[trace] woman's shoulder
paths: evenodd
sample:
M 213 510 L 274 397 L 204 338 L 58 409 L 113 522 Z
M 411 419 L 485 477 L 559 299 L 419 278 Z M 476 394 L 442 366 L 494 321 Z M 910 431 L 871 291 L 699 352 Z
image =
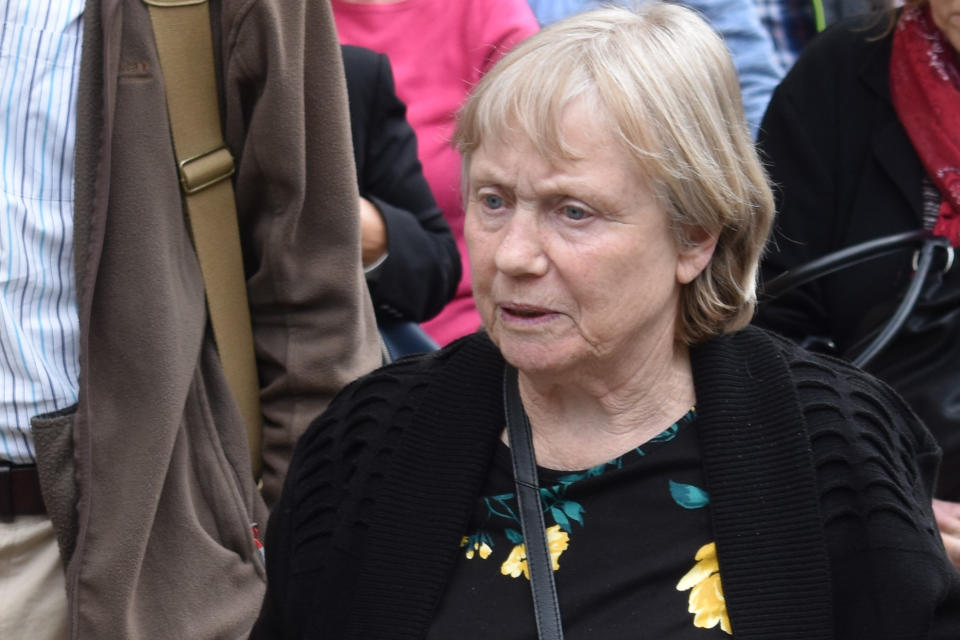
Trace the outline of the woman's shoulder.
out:
M 939 448 L 930 433 L 902 398 L 883 381 L 843 360 L 807 351 L 784 338 L 770 334 L 790 373 L 808 433 L 824 522 L 828 529 L 844 532 L 841 547 L 849 551 L 859 546 L 873 548 L 887 544 L 902 546 L 912 539 L 916 551 L 929 551 L 936 546 L 936 531 L 930 513 L 930 501 L 940 456 Z
M 371 446 L 378 447 L 403 429 L 410 415 L 414 414 L 426 396 L 436 392 L 437 382 L 469 376 L 474 367 L 503 367 L 498 352 L 485 333 L 477 333 L 462 338 L 435 352 L 408 356 L 381 367 L 344 387 L 323 414 L 314 420 L 299 442 L 291 467 L 291 473 L 310 475 L 316 467 L 332 461 L 342 464 L 355 464 L 362 451 Z
M 389 468 L 396 452 L 402 448 L 405 431 L 424 421 L 419 407 L 426 402 L 436 403 L 436 394 L 449 395 L 449 389 L 459 381 L 468 380 L 473 370 L 500 370 L 503 366 L 496 349 L 484 334 L 475 334 L 461 339 L 436 352 L 406 357 L 378 369 L 356 380 L 342 389 L 324 413 L 313 422 L 298 442 L 288 470 L 282 501 L 284 511 L 289 514 L 293 528 L 305 532 L 317 531 L 330 532 L 337 527 L 337 519 L 362 520 L 369 516 L 364 500 L 372 495 L 371 482 L 378 483 Z M 457 404 L 457 398 L 447 398 L 448 403 Z
M 806 350 L 787 338 L 765 330 L 759 330 L 764 332 L 786 364 L 792 378 L 804 413 L 811 414 L 810 427 L 816 429 L 839 422 L 855 427 L 902 432 L 910 439 L 912 448 L 921 451 L 936 449 L 935 441 L 900 395 L 883 381 L 846 360 Z
M 747 362 L 745 368 L 755 367 L 759 363 L 773 359 L 779 360 L 785 367 L 779 370 L 789 378 L 789 385 L 795 393 L 812 438 L 816 439 L 822 432 L 835 431 L 844 439 L 858 446 L 882 437 L 895 451 L 905 444 L 916 453 L 937 452 L 937 446 L 933 438 L 904 400 L 886 383 L 845 360 L 806 350 L 787 338 L 762 328 L 752 326 L 718 340 L 718 348 L 712 349 L 715 358 L 729 358 L 739 353 Z

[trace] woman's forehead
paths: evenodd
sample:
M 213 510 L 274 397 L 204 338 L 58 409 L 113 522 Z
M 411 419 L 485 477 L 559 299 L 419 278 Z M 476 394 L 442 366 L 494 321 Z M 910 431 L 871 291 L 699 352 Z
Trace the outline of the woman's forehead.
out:
M 577 157 L 563 157 L 542 154 L 529 140 L 501 141 L 481 146 L 471 160 L 467 188 L 479 189 L 489 185 L 504 188 L 524 198 L 551 198 L 561 195 L 585 198 L 591 201 L 618 201 L 621 197 L 633 201 L 647 201 L 652 195 L 652 183 L 635 158 L 609 136 L 602 136 L 599 131 L 581 130 L 576 138 Z
M 592 100 L 576 99 L 563 106 L 551 121 L 534 122 L 532 118 L 521 118 L 515 115 L 498 123 L 493 123 L 485 133 L 477 151 L 484 150 L 495 155 L 510 151 L 529 156 L 538 156 L 547 162 L 554 163 L 572 162 L 593 156 L 599 148 L 612 145 L 625 150 L 623 143 L 617 138 L 615 124 L 604 108 Z

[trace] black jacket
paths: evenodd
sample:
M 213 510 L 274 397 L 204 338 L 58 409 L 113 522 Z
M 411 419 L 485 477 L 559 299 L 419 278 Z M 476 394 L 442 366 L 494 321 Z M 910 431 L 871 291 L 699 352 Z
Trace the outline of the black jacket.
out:
M 396 96 L 391 68 L 387 56 L 359 47 L 342 45 L 348 95 L 354 153 L 360 195 L 371 201 L 384 216 L 388 237 L 388 258 L 366 276 L 378 322 L 401 321 L 423 322 L 435 316 L 453 297 L 461 277 L 461 261 L 455 241 L 423 175 L 417 152 L 416 136 L 406 119 L 406 105 Z
M 725 598 L 737 640 L 880 640 L 960 637 L 960 575 L 948 562 L 930 511 L 930 493 L 937 462 L 936 444 L 899 398 L 883 384 L 844 363 L 812 355 L 761 330 L 750 328 L 692 349 L 692 360 L 698 412 L 697 423 Z M 267 537 L 268 594 L 252 638 L 423 639 L 460 552 L 460 542 L 486 477 L 504 420 L 502 397 L 503 358 L 485 335 L 475 333 L 432 355 L 404 359 L 351 384 L 300 441 L 280 504 L 273 511 Z
M 832 251 L 877 237 L 922 228 L 922 165 L 891 103 L 889 84 L 889 68 L 892 34 L 876 39 L 886 25 L 885 19 L 860 19 L 838 23 L 811 43 L 773 95 L 757 140 L 772 180 L 778 203 L 774 236 L 762 266 L 764 279 Z M 832 337 L 843 351 L 864 333 L 865 312 L 884 300 L 896 296 L 910 276 L 909 252 L 905 261 L 902 255 L 851 268 L 760 309 L 759 322 L 796 339 L 814 334 Z

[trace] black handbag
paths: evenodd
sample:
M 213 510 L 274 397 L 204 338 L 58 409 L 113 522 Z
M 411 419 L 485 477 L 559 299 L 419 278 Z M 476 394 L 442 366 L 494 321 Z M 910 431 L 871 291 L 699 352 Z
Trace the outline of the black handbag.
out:
M 862 338 L 839 355 L 882 379 L 898 391 L 934 435 L 944 452 L 937 492 L 938 497 L 960 502 L 960 269 L 956 265 L 954 248 L 945 239 L 921 230 L 898 234 L 851 246 L 785 272 L 767 283 L 760 296 L 761 304 L 794 288 L 853 265 L 898 252 L 910 255 L 909 248 L 918 247 L 912 254 L 914 275 L 901 298 L 887 301 L 864 313 L 865 323 L 857 332 Z M 811 337 L 806 346 L 829 346 L 829 340 Z M 888 318 L 877 325 L 876 317 Z

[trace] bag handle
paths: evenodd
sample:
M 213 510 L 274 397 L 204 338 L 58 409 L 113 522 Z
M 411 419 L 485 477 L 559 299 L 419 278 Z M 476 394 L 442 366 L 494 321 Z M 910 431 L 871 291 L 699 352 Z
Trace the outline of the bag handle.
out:
M 233 185 L 234 160 L 223 140 L 215 76 L 209 5 L 207 0 L 143 0 L 148 6 L 164 81 L 171 132 L 186 212 L 203 278 L 209 315 L 215 341 L 229 386 L 245 423 L 254 478 L 259 478 L 262 467 L 260 389 L 257 373 Z
M 926 240 L 919 251 L 914 254 L 914 274 L 910 284 L 901 302 L 887 323 L 873 340 L 857 354 L 850 359 L 858 367 L 864 367 L 880 353 L 898 333 L 913 310 L 919 298 L 933 263 L 934 253 L 938 248 L 944 248 L 947 253 L 947 264 L 945 271 L 951 268 L 953 260 L 953 248 L 947 239 L 942 237 L 931 237 Z
M 915 230 L 878 238 L 841 249 L 784 272 L 771 280 L 764 287 L 760 297 L 767 300 L 775 298 L 792 289 L 845 268 L 899 251 L 912 245 L 921 244 L 921 248 L 915 252 L 913 260 L 914 274 L 910 284 L 895 312 L 870 342 L 857 352 L 844 354 L 844 357 L 860 368 L 867 366 L 887 346 L 903 326 L 916 304 L 933 263 L 934 252 L 941 247 L 946 253 L 946 265 L 943 271 L 947 271 L 953 266 L 954 250 L 946 239 L 932 235 L 926 230 Z
M 907 247 L 920 244 L 930 236 L 929 232 L 924 230 L 915 230 L 882 237 L 856 244 L 827 254 L 783 272 L 772 279 L 763 286 L 761 297 L 767 299 L 773 299 L 792 289 L 845 268 L 899 251 Z
M 529 422 L 523 408 L 518 386 L 518 371 L 507 363 L 503 378 L 503 401 L 522 530 L 524 541 L 539 640 L 563 640 L 562 624 L 554 579 L 547 542 L 539 489 L 536 465 Z

